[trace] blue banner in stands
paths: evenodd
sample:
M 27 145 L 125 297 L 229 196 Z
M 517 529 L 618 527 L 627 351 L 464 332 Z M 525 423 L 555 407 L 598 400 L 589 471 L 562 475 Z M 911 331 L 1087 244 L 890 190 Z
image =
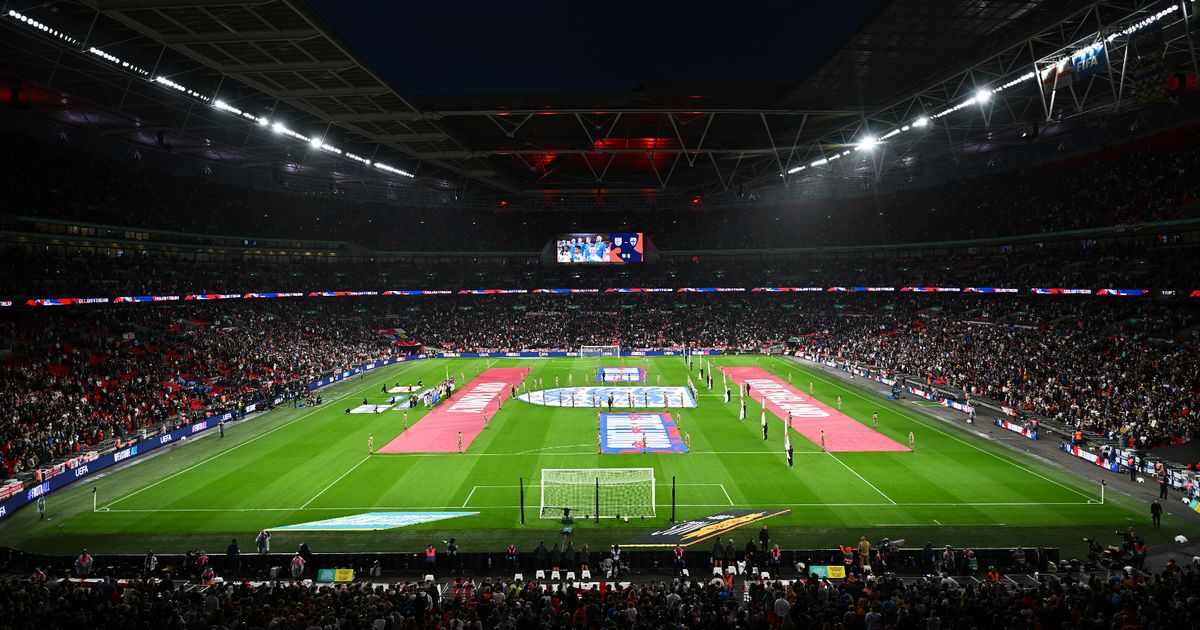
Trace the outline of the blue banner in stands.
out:
M 1108 61 L 1106 49 L 1104 42 L 1100 42 L 1076 52 L 1072 55 L 1071 63 L 1074 80 L 1079 81 L 1108 71 Z

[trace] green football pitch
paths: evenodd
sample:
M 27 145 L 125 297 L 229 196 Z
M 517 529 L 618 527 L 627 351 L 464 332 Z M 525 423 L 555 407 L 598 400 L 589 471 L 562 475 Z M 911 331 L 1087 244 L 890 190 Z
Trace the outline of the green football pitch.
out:
M 599 365 L 643 366 L 650 384 L 685 385 L 689 373 L 681 358 L 563 359 L 444 359 L 396 364 L 324 389 L 325 405 L 314 408 L 281 407 L 254 419 L 228 426 L 224 439 L 211 434 L 48 496 L 47 521 L 25 508 L 0 528 L 0 544 L 40 552 L 73 553 L 85 545 L 95 553 L 181 552 L 193 548 L 222 549 L 232 536 L 249 548 L 257 530 L 375 511 L 467 511 L 478 515 L 384 531 L 276 533 L 272 548 L 285 551 L 304 541 L 318 551 L 413 551 L 454 535 L 465 551 L 499 550 L 512 541 L 525 549 L 562 528 L 557 520 L 538 518 L 540 470 L 550 468 L 654 468 L 658 514 L 647 520 L 575 522 L 575 539 L 596 548 L 666 525 L 671 513 L 671 479 L 676 482 L 676 517 L 681 520 L 736 508 L 791 509 L 789 514 L 771 518 L 772 538 L 789 547 L 828 547 L 857 540 L 859 535 L 972 546 L 1054 545 L 1081 556 L 1083 536 L 1105 537 L 1132 521 L 1152 544 L 1178 533 L 1196 536 L 1193 525 L 1168 516 L 1162 530 L 1150 530 L 1145 504 L 1110 490 L 1101 500 L 1100 475 L 1088 480 L 929 416 L 910 401 L 893 401 L 787 360 L 752 355 L 709 358 L 718 366 L 760 366 L 805 391 L 811 381 L 814 396 L 832 407 L 841 396 L 843 413 L 868 425 L 877 410 L 880 432 L 906 445 L 910 430 L 916 437 L 915 452 L 831 454 L 794 432 L 795 468 L 786 468 L 780 432 L 763 442 L 757 401 L 749 405 L 747 422 L 738 420 L 738 400 L 726 405 L 718 388 L 702 390 L 697 409 L 670 409 L 691 441 L 691 453 L 596 454 L 597 423 L 595 410 L 547 407 L 509 400 L 465 453 L 367 455 L 367 435 L 373 433 L 378 448 L 402 432 L 402 412 L 345 415 L 345 409 L 363 401 L 384 402 L 381 386 L 439 382 L 447 371 L 469 382 L 488 367 L 526 367 L 549 388 L 556 377 L 561 384 L 592 385 Z M 519 483 L 525 480 L 526 524 L 521 525 Z M 424 408 L 409 412 L 409 424 L 420 423 Z

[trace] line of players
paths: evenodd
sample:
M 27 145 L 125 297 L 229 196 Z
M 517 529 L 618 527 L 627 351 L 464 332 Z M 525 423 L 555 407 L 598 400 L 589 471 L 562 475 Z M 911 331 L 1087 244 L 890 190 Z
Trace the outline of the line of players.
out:
M 558 263 L 598 263 L 609 262 L 608 256 L 610 249 L 609 244 L 605 242 L 603 235 L 590 235 L 569 239 L 561 239 L 556 242 L 557 250 L 556 259 Z

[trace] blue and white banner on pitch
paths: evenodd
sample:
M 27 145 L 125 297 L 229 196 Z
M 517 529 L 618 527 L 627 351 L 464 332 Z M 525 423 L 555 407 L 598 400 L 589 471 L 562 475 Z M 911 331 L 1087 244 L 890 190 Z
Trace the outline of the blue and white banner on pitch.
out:
M 693 408 L 698 405 L 690 390 L 686 387 L 630 386 L 589 386 L 556 388 L 519 394 L 518 399 L 532 404 L 561 407 L 594 408 L 607 408 L 611 396 L 613 408 Z
M 613 367 L 600 367 L 597 373 L 597 382 L 607 383 L 614 382 L 646 382 L 646 373 L 644 368 L 640 367 Z
M 272 531 L 365 531 L 389 529 L 465 516 L 477 516 L 479 512 L 371 512 L 357 515 L 333 518 L 272 528 Z
M 670 414 L 663 412 L 600 413 L 600 428 L 602 439 L 601 449 L 603 453 L 621 453 L 625 454 L 649 452 L 656 453 L 684 453 L 688 452 L 685 442 Z

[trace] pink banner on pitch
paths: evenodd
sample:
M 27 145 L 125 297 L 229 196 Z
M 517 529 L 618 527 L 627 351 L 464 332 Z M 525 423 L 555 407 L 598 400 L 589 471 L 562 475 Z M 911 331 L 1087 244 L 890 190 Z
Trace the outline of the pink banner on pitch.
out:
M 764 369 L 747 367 L 726 367 L 721 370 L 740 386 L 750 384 L 750 396 L 759 401 L 765 401 L 767 409 L 784 421 L 790 411 L 792 416 L 792 428 L 816 444 L 821 444 L 821 431 L 825 432 L 825 444 L 827 452 L 859 452 L 910 451 L 907 447 L 830 407 L 810 396 L 803 394 Z
M 499 409 L 502 401 L 509 397 L 511 387 L 521 382 L 529 372 L 529 368 L 490 368 L 464 388 L 454 393 L 411 427 L 380 449 L 378 453 L 411 453 L 456 452 L 458 448 L 458 433 L 462 434 L 464 451 L 485 427 L 484 416 L 492 417 Z

